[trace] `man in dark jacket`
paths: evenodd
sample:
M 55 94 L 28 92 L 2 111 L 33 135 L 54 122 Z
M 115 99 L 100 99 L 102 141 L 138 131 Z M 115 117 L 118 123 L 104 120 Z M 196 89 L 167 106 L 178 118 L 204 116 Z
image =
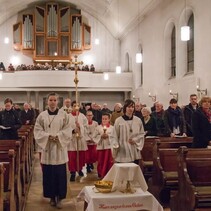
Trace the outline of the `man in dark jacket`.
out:
M 195 94 L 191 94 L 190 97 L 190 102 L 189 104 L 185 106 L 183 111 L 186 124 L 187 131 L 187 135 L 188 137 L 192 137 L 193 135 L 191 125 L 192 125 L 191 122 L 192 117 L 193 113 L 198 107 L 197 99 L 197 95 Z
M 9 140 L 18 139 L 18 135 L 17 131 L 21 126 L 22 125 L 17 112 L 11 107 L 13 107 L 12 100 L 9 98 L 7 98 L 4 102 L 5 108 L 4 110 L 0 112 L 0 140 Z

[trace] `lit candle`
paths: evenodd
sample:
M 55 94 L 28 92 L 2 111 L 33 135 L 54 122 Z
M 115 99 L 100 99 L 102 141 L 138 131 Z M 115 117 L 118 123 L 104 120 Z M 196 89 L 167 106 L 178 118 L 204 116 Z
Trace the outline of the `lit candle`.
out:
M 151 93 L 149 91 L 149 96 L 151 96 Z
M 105 134 L 106 133 L 107 127 L 105 126 L 103 126 L 103 130 Z
M 172 92 L 172 90 L 169 90 L 170 95 Z

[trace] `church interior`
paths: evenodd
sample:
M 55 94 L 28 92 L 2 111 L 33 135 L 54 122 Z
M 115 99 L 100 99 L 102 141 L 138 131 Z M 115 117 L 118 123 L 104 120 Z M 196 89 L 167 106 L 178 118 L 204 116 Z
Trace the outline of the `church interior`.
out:
M 0 0 L 1 5 L 0 14 L 0 110 L 4 109 L 4 102 L 6 98 L 11 98 L 14 104 L 22 109 L 25 103 L 29 103 L 31 107 L 40 112 L 45 111 L 47 107 L 46 100 L 49 92 L 56 92 L 59 96 L 59 108 L 61 108 L 65 99 L 75 100 L 82 106 L 94 104 L 102 108 L 104 104 L 113 112 L 116 103 L 124 104 L 126 99 L 131 99 L 136 103 L 152 108 L 156 102 L 161 102 L 164 108 L 168 108 L 170 99 L 175 99 L 182 108 L 188 104 L 190 95 L 195 94 L 199 100 L 205 96 L 210 96 L 211 88 L 210 80 L 211 76 L 211 61 L 208 57 L 211 51 L 211 23 L 211 0 L 65 0 L 20 0 L 12 1 Z M 4 202 L 3 195 L 3 188 L 0 184 L 0 203 L 7 204 L 5 209 L 1 206 L 2 210 L 23 210 L 27 211 L 37 209 L 45 211 L 56 210 L 54 206 L 49 206 L 48 200 L 43 197 L 42 180 L 42 168 L 39 155 L 34 140 L 32 127 L 25 127 L 18 137 L 27 142 L 19 147 L 23 147 L 26 154 L 21 156 L 19 162 L 20 169 L 14 167 L 14 171 L 20 176 L 20 181 L 13 175 L 16 186 L 13 195 L 13 202 Z M 152 175 L 152 166 L 148 163 L 157 160 L 152 158 L 144 163 L 139 164 L 148 186 L 148 190 L 152 195 L 157 208 L 150 211 L 189 210 L 211 211 L 211 194 L 210 187 L 211 181 L 201 185 L 210 194 L 205 207 L 199 207 L 179 209 L 178 203 L 186 203 L 178 195 L 178 186 L 175 190 L 175 175 L 171 167 L 167 166 L 168 172 L 157 173 L 158 177 Z M 83 168 L 83 177 L 77 175 L 74 182 L 69 182 L 69 171 L 68 173 L 67 196 L 63 203 L 62 210 L 83 211 L 81 210 L 96 211 L 89 208 L 79 196 L 84 187 L 93 186 L 95 182 L 99 180 L 95 164 L 93 172 L 88 173 L 86 167 Z M 149 150 L 148 154 L 142 154 L 142 158 L 153 152 L 154 157 L 158 151 L 159 143 L 149 138 L 144 150 Z M 0 181 L 4 180 L 2 176 L 4 171 L 0 160 Z M 161 158 L 163 163 L 171 163 L 171 158 Z M 121 210 L 150 210 L 132 207 Z M 190 147 L 190 138 L 185 137 L 185 145 Z M 167 145 L 178 149 L 181 143 Z M 4 143 L 0 144 L 0 151 L 6 148 Z M 117 208 L 100 208 L 107 210 L 117 210 Z M 193 202 L 193 198 L 187 200 L 189 204 Z M 164 179 L 159 178 L 160 174 L 164 174 Z M 181 150 L 180 154 L 185 154 L 185 149 Z M 152 143 L 156 145 L 152 150 Z M 190 193 L 194 189 L 187 189 Z M 165 179 L 169 176 L 170 180 Z

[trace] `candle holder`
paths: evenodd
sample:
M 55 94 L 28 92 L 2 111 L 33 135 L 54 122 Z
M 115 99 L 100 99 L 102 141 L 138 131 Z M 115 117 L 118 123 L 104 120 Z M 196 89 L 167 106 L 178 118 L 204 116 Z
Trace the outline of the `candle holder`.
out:
M 202 89 L 199 88 L 199 86 L 195 87 L 197 88 L 198 95 L 199 94 L 203 96 L 207 95 L 207 89 L 202 90 Z
M 151 94 L 150 92 L 148 96 L 152 99 L 153 102 L 156 102 L 156 95 L 151 95 Z
M 169 92 L 170 95 L 172 95 L 172 97 L 178 101 L 178 93 L 173 93 L 171 89 Z
M 103 126 L 104 135 L 106 133 L 107 129 L 107 127 L 105 126 Z
M 120 192 L 125 193 L 131 193 L 131 194 L 136 192 L 135 189 L 132 189 L 131 186 L 129 179 L 126 184 L 126 188 Z
M 140 99 L 140 98 L 134 96 L 136 95 L 133 95 L 133 100 L 137 103 L 139 103 Z

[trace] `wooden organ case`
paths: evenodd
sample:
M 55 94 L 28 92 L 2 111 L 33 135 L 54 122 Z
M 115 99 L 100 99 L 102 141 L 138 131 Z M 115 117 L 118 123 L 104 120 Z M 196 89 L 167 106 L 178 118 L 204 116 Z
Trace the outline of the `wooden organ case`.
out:
M 44 4 L 35 6 L 31 13 L 27 11 L 22 13 L 19 18 L 20 20 L 13 27 L 13 45 L 15 50 L 21 50 L 25 54 L 30 55 L 33 59 L 35 63 L 52 61 L 57 62 L 69 62 L 72 55 L 81 54 L 85 50 L 91 49 L 91 28 L 88 24 L 83 22 L 83 18 L 81 14 L 81 11 L 72 5 L 63 4 L 58 2 L 51 2 Z

